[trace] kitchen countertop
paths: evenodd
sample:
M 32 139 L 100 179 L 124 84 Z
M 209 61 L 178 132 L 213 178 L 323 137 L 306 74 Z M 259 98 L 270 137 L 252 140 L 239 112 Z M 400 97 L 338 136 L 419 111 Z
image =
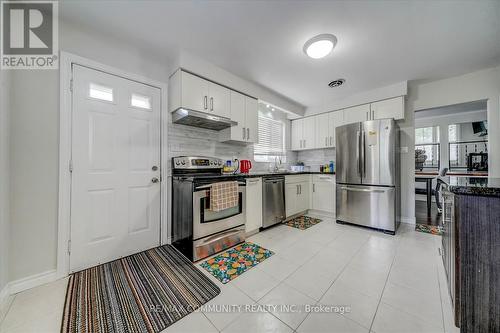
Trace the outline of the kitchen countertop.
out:
M 483 196 L 500 197 L 500 178 L 471 177 L 464 177 L 450 176 L 443 179 L 449 186 L 449 190 L 453 193 L 460 195 L 470 195 Z
M 476 177 L 487 177 L 489 172 L 485 171 L 465 171 L 467 170 L 462 171 L 458 171 L 454 170 L 456 171 L 448 171 L 447 174 L 449 176 L 455 176 Z M 415 171 L 415 175 L 418 176 L 438 176 L 440 172 L 436 171 Z
M 282 171 L 284 172 L 269 172 L 263 171 L 265 172 L 252 172 L 248 174 L 240 174 L 248 178 L 262 177 L 269 176 L 274 176 L 281 175 L 279 176 L 292 175 L 301 175 L 312 174 L 331 175 L 335 175 L 335 173 L 325 173 L 317 171 L 317 172 L 308 171 L 300 172 Z

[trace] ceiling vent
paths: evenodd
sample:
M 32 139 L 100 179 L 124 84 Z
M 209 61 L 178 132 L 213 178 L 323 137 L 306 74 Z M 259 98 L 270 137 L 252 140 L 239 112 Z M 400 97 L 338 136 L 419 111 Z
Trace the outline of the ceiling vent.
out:
M 338 87 L 344 84 L 345 83 L 345 79 L 337 79 L 332 81 L 327 85 L 331 88 Z

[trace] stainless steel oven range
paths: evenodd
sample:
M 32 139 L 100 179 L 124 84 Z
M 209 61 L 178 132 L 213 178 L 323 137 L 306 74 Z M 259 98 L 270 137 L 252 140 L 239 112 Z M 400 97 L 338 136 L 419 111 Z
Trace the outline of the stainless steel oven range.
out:
M 238 175 L 228 175 L 222 174 L 223 161 L 217 158 L 205 157 L 183 157 L 172 157 L 172 244 L 192 261 L 197 261 L 240 243 L 245 240 L 245 194 L 245 177 Z M 210 189 L 213 184 L 226 181 L 238 181 L 238 205 L 218 212 L 210 210 Z

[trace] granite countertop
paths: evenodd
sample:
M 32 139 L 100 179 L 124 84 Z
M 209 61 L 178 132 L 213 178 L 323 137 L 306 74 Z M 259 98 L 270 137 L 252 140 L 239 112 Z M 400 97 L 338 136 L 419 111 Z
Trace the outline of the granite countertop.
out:
M 500 178 L 470 177 L 462 177 L 450 176 L 443 179 L 449 186 L 449 190 L 453 193 L 460 195 L 470 195 L 485 196 L 500 197 Z
M 448 171 L 447 174 L 449 176 L 459 176 L 480 177 L 487 177 L 489 172 L 485 171 L 469 171 L 465 170 L 461 171 L 453 170 L 452 171 Z M 438 176 L 440 172 L 436 171 L 415 171 L 415 175 L 418 176 Z

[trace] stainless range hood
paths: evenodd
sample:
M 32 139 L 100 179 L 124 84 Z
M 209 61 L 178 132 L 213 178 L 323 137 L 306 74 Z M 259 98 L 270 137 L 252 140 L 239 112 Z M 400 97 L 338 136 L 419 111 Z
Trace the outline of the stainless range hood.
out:
M 238 123 L 228 118 L 222 117 L 182 108 L 180 108 L 172 113 L 172 122 L 176 124 L 180 124 L 203 128 L 215 130 L 220 130 L 234 126 L 238 124 Z

